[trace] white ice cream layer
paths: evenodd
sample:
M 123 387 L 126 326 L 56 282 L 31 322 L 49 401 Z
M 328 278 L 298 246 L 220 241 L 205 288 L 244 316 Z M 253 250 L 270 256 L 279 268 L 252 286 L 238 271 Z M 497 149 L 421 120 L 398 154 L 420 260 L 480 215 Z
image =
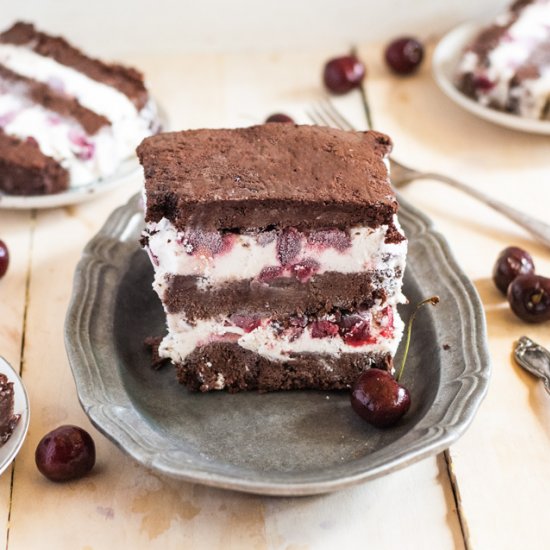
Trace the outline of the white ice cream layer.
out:
M 34 139 L 43 153 L 57 160 L 69 173 L 71 186 L 79 186 L 113 173 L 121 162 L 128 156 L 129 152 L 124 150 L 109 126 L 102 128 L 97 134 L 90 136 L 75 122 L 70 119 L 60 117 L 57 113 L 50 111 L 39 105 L 28 102 L 19 95 L 7 94 L 0 94 L 0 127 L 8 134 L 24 140 L 28 138 Z
M 403 326 L 396 309 L 396 304 L 404 300 L 401 289 L 407 246 L 406 240 L 395 244 L 385 242 L 388 226 L 381 226 L 377 228 L 356 227 L 349 229 L 349 246 L 339 248 L 316 242 L 317 233 L 295 234 L 300 241 L 300 252 L 292 258 L 293 265 L 312 259 L 318 266 L 313 278 L 326 272 L 357 273 L 376 271 L 381 274 L 381 281 L 373 283 L 386 289 L 387 299 L 364 314 L 372 326 L 375 342 L 359 346 L 348 345 L 340 335 L 314 339 L 308 327 L 298 336 L 283 331 L 265 319 L 260 326 L 249 332 L 235 326 L 225 317 L 187 322 L 185 312 L 167 313 L 168 334 L 160 346 L 160 354 L 180 364 L 196 347 L 231 336 L 229 341 L 235 341 L 244 348 L 275 361 L 288 361 L 291 353 L 312 353 L 335 356 L 343 353 L 386 354 L 394 355 L 402 334 Z M 167 220 L 163 219 L 158 223 L 148 223 L 146 234 L 149 238 L 148 249 L 156 271 L 154 287 L 160 297 L 164 298 L 166 285 L 172 275 L 195 275 L 199 282 L 197 292 L 207 292 L 218 285 L 237 280 L 255 280 L 266 267 L 280 267 L 276 237 L 267 242 L 259 235 L 225 235 L 229 244 L 226 251 L 221 243 L 221 237 L 205 240 L 219 246 L 221 252 L 214 254 L 198 249 Z M 369 321 L 377 317 L 385 307 L 391 308 L 394 320 L 394 329 L 391 336 L 376 334 L 377 325 Z M 393 224 L 400 229 L 396 216 Z M 285 276 L 293 276 L 285 272 Z
M 403 332 L 404 325 L 397 312 L 395 301 L 393 303 L 375 307 L 363 314 L 365 319 L 370 320 L 386 307 L 391 307 L 393 316 L 393 335 L 389 337 L 381 335 L 380 331 L 384 328 L 373 323 L 371 335 L 377 342 L 356 346 L 346 344 L 340 335 L 318 338 L 313 338 L 310 330 L 307 326 L 297 338 L 291 334 L 280 333 L 277 328 L 267 320 L 255 329 L 247 333 L 242 328 L 232 325 L 227 317 L 199 320 L 193 324 L 188 323 L 182 314 L 167 314 L 167 320 L 169 333 L 162 342 L 159 348 L 160 355 L 180 364 L 198 347 L 213 342 L 227 340 L 230 334 L 235 337 L 228 340 L 234 342 L 242 347 L 273 361 L 292 361 L 291 355 L 297 353 L 310 353 L 333 356 L 338 356 L 343 353 L 378 354 L 395 354 Z
M 488 105 L 493 103 L 504 108 L 508 101 L 508 95 L 510 91 L 510 82 L 516 72 L 528 59 L 537 46 L 545 42 L 550 42 L 550 0 L 538 0 L 522 10 L 519 17 L 507 30 L 505 36 L 494 49 L 489 52 L 487 61 L 488 67 L 474 52 L 467 52 L 464 57 L 459 68 L 459 74 L 472 72 L 477 76 L 484 77 L 496 84 L 491 89 L 477 91 L 480 103 Z M 520 87 L 514 89 L 513 96 L 519 100 L 519 107 L 520 115 L 531 118 L 540 118 L 545 104 L 550 94 L 550 66 L 541 67 L 541 78 L 526 80 L 522 82 Z
M 279 265 L 276 238 L 264 245 L 259 244 L 257 238 L 251 235 L 235 235 L 230 250 L 224 253 L 212 255 L 195 253 L 186 243 L 183 233 L 177 231 L 170 221 L 164 218 L 160 222 L 147 224 L 147 233 L 149 237 L 148 249 L 154 258 L 157 284 L 162 283 L 167 275 L 171 274 L 196 276 L 201 278 L 206 288 L 236 280 L 251 279 L 258 277 L 264 268 Z M 319 265 L 316 275 L 329 271 L 344 273 L 356 273 L 368 271 L 404 270 L 407 241 L 394 244 L 385 242 L 388 226 L 384 225 L 374 229 L 367 227 L 354 227 L 350 229 L 351 246 L 341 251 L 333 247 L 326 247 L 308 243 L 306 238 L 302 237 L 300 253 L 291 261 L 298 264 L 308 259 L 315 260 Z M 400 229 L 396 215 L 394 221 L 395 226 Z
M 43 56 L 24 46 L 8 44 L 0 44 L 0 63 L 16 73 L 50 85 L 53 89 L 57 89 L 78 100 L 82 105 L 114 122 L 121 119 L 135 117 L 137 113 L 136 107 L 126 95 L 112 87 L 92 79 L 84 74 L 70 67 L 64 65 L 49 57 Z
M 112 87 L 94 80 L 79 72 L 52 59 L 38 54 L 26 47 L 0 43 L 0 63 L 16 73 L 44 83 L 57 90 L 77 99 L 81 105 L 109 119 L 112 126 L 105 126 L 97 134 L 90 136 L 74 121 L 62 117 L 17 95 L 18 86 L 13 87 L 13 91 L 0 91 L 0 125 L 6 133 L 24 139 L 30 137 L 36 139 L 42 152 L 60 162 L 69 172 L 71 186 L 83 185 L 112 174 L 122 162 L 133 155 L 138 144 L 152 133 L 151 126 L 156 116 L 154 104 L 150 102 L 139 112 L 126 95 Z M 85 143 L 83 152 L 78 142 Z M 92 143 L 93 147 L 88 146 L 85 142 Z
M 543 113 L 550 99 L 550 64 L 546 67 L 539 69 L 540 75 L 538 78 L 522 80 L 521 86 L 515 87 L 511 90 L 510 95 L 518 100 L 519 110 L 519 115 L 530 118 L 550 118 L 550 112 Z

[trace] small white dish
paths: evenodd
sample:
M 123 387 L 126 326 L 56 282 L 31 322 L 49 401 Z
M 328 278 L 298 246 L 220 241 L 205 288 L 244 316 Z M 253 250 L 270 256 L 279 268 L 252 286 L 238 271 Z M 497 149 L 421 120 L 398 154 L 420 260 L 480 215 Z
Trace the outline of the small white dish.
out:
M 480 29 L 479 23 L 465 23 L 455 28 L 444 36 L 436 46 L 432 60 L 432 69 L 435 80 L 439 87 L 450 99 L 463 108 L 475 115 L 496 124 L 525 132 L 550 135 L 550 121 L 545 121 L 525 118 L 520 116 L 499 111 L 482 105 L 467 96 L 455 87 L 455 75 L 463 50 Z
M 0 356 L 0 373 L 5 374 L 9 382 L 13 382 L 14 396 L 14 414 L 19 414 L 20 418 L 12 434 L 6 443 L 0 447 L 0 475 L 7 469 L 19 451 L 23 443 L 27 433 L 29 425 L 30 415 L 29 399 L 20 376 L 6 360 Z

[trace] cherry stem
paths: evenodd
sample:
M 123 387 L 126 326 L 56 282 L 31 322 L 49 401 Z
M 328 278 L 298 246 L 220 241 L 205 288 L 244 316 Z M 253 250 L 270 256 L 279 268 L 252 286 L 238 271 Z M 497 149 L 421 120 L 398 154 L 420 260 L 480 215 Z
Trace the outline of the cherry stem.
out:
M 440 300 L 438 296 L 433 296 L 422 301 L 417 305 L 413 313 L 409 319 L 407 326 L 407 334 L 404 354 L 399 372 L 396 378 L 396 380 L 398 383 L 404 371 L 405 366 L 409 350 L 413 323 L 416 316 L 420 308 L 426 304 L 430 303 L 434 306 L 438 304 Z
M 367 128 L 371 131 L 374 127 L 372 119 L 370 107 L 367 94 L 366 87 L 363 81 L 359 85 L 359 89 L 361 96 L 362 103 L 367 123 Z M 351 48 L 351 54 L 359 59 L 357 49 L 355 45 Z

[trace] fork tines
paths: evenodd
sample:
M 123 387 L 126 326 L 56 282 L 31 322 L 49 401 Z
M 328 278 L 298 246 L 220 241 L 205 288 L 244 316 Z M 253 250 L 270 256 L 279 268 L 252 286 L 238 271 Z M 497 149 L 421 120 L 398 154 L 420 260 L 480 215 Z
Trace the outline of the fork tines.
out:
M 325 98 L 312 105 L 310 109 L 306 113 L 310 119 L 314 124 L 335 127 L 344 130 L 349 130 L 354 131 L 355 129 L 351 123 L 337 110 L 329 99 Z

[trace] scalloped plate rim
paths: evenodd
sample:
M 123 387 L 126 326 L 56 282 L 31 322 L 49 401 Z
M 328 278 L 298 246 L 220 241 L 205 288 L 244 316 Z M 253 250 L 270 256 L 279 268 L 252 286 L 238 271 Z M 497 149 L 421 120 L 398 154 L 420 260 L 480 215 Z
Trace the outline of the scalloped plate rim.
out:
M 260 481 L 210 472 L 204 469 L 187 467 L 175 468 L 164 457 L 165 449 L 156 453 L 147 451 L 125 432 L 122 419 L 116 415 L 105 418 L 106 406 L 132 411 L 131 401 L 127 395 L 130 406 L 107 402 L 104 395 L 99 400 L 96 386 L 85 387 L 86 368 L 84 364 L 82 342 L 79 337 L 78 323 L 78 308 L 83 304 L 80 290 L 90 263 L 96 261 L 96 247 L 105 239 L 118 239 L 122 233 L 110 233 L 125 221 L 127 222 L 140 212 L 138 195 L 134 195 L 127 203 L 114 211 L 99 232 L 87 245 L 75 272 L 73 292 L 67 314 L 65 326 L 65 343 L 80 403 L 94 425 L 121 449 L 145 466 L 175 478 L 207 485 L 257 494 L 281 496 L 320 494 L 344 488 L 394 471 L 447 448 L 462 435 L 471 423 L 479 406 L 487 391 L 491 368 L 483 310 L 476 289 L 459 267 L 443 236 L 433 229 L 433 224 L 426 216 L 400 197 L 401 213 L 420 223 L 413 234 L 432 241 L 432 249 L 445 257 L 449 268 L 453 270 L 470 301 L 476 333 L 474 339 L 477 344 L 474 354 L 480 367 L 474 377 L 477 384 L 469 384 L 464 407 L 470 411 L 450 426 L 423 426 L 429 420 L 431 409 L 405 435 L 390 446 L 398 444 L 408 435 L 420 430 L 440 429 L 441 433 L 437 438 L 424 444 L 418 444 L 377 466 L 335 479 L 319 479 L 315 481 Z M 388 448 L 384 447 L 369 456 Z M 111 432 L 114 425 L 116 433 Z

